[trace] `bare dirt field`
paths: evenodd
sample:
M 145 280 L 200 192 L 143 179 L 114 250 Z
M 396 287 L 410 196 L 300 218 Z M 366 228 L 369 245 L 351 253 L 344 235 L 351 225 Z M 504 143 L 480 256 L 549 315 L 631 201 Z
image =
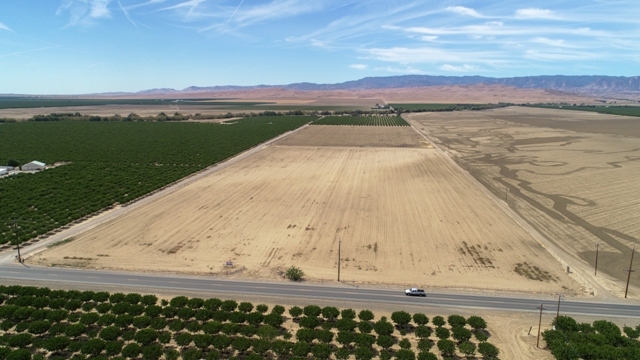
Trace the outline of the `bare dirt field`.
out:
M 362 147 L 362 138 L 348 135 L 355 130 L 350 127 L 317 126 L 295 133 L 278 145 L 270 146 L 250 157 L 83 234 L 73 241 L 36 255 L 30 261 L 46 264 L 154 271 L 224 274 L 246 277 L 280 278 L 284 269 L 290 265 L 301 266 L 311 280 L 330 281 L 336 279 L 338 243 L 342 239 L 342 280 L 371 284 L 394 284 L 553 293 L 559 291 L 575 294 L 582 292 L 581 286 L 564 272 L 560 265 L 541 245 L 473 184 L 437 150 L 421 148 L 424 142 L 416 132 L 412 140 L 404 127 L 393 127 L 384 146 L 414 144 L 418 147 Z M 294 146 L 320 137 L 322 130 L 330 140 L 324 144 L 318 139 L 313 146 Z M 224 261 L 233 261 L 235 268 L 225 269 Z M 335 135 L 342 130 L 346 135 Z
M 640 172 L 640 119 L 573 111 L 510 107 L 502 109 L 476 112 L 413 114 L 406 118 L 427 135 L 497 196 L 508 200 L 509 206 L 546 238 L 551 247 L 558 249 L 562 258 L 577 271 L 619 297 L 624 293 L 632 247 L 640 244 L 640 222 L 637 217 L 640 212 L 640 188 L 637 183 Z M 640 277 L 635 272 L 631 277 L 630 298 L 640 298 Z M 594 276 L 596 245 L 599 244 L 598 275 Z

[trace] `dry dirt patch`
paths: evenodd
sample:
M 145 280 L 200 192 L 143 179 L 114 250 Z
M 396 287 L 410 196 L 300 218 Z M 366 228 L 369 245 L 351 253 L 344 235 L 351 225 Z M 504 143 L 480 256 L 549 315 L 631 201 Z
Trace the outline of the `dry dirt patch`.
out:
M 224 261 L 233 261 L 238 276 L 277 278 L 284 268 L 293 265 L 302 267 L 310 279 L 333 280 L 336 276 L 338 240 L 342 240 L 342 280 L 368 283 L 514 290 L 532 292 L 578 291 L 579 286 L 566 275 L 555 260 L 528 234 L 473 185 L 436 150 L 413 148 L 373 148 L 274 146 L 169 195 L 136 209 L 120 218 L 81 235 L 73 243 L 53 248 L 35 257 L 34 261 L 41 264 L 86 266 L 85 259 L 81 264 L 72 258 L 92 258 L 88 267 L 138 270 L 225 274 Z M 551 275 L 548 279 L 534 279 L 517 273 L 516 265 L 526 263 Z
M 617 294 L 623 294 L 632 247 L 640 244 L 640 222 L 636 220 L 640 209 L 640 189 L 637 185 L 640 172 L 640 139 L 633 133 L 623 136 L 630 120 L 626 117 L 571 111 L 511 107 L 492 111 L 474 112 L 417 114 L 410 117 L 421 131 L 428 135 L 486 186 L 502 199 L 508 199 L 510 206 L 564 253 L 563 257 L 571 266 L 583 268 L 583 274 Z M 633 274 L 630 281 L 637 289 L 631 289 L 632 296 L 639 296 L 640 277 Z M 594 278 L 595 248 L 599 242 L 598 276 Z

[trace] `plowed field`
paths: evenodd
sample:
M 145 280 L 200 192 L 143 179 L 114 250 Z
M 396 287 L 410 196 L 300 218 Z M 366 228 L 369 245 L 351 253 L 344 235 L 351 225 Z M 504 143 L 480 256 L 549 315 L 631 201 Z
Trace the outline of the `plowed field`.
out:
M 105 268 L 223 274 L 254 277 L 277 278 L 287 266 L 300 266 L 311 280 L 336 280 L 338 243 L 341 239 L 342 280 L 352 282 L 512 290 L 536 292 L 579 291 L 579 285 L 566 275 L 560 265 L 525 231 L 474 185 L 438 151 L 422 148 L 425 142 L 415 133 L 406 133 L 410 128 L 390 128 L 395 132 L 385 135 L 402 141 L 373 137 L 367 148 L 367 136 L 353 136 L 354 129 L 349 127 L 318 126 L 308 128 L 250 157 L 86 233 L 69 243 L 53 248 L 35 257 L 37 263 Z M 233 261 L 234 268 L 224 267 L 225 261 Z M 358 127 L 356 132 L 369 131 L 367 127 Z

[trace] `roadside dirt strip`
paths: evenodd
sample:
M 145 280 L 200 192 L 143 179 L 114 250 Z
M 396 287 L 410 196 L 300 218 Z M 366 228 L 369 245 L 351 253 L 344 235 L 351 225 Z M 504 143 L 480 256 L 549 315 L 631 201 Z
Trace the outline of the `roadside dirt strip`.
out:
M 214 274 L 256 278 L 280 278 L 285 268 L 291 265 L 300 266 L 311 280 L 334 280 L 337 274 L 338 244 L 341 240 L 342 279 L 359 283 L 380 284 L 412 284 L 429 287 L 467 288 L 549 293 L 562 291 L 578 295 L 584 291 L 543 247 L 474 185 L 438 151 L 426 148 L 424 139 L 418 133 L 407 133 L 408 128 L 395 128 L 398 134 L 384 127 L 373 128 L 359 127 L 385 135 L 384 148 L 362 142 L 362 137 L 336 135 L 337 128 L 352 133 L 352 127 L 307 127 L 281 142 L 154 201 L 79 236 L 73 241 L 32 257 L 29 261 L 45 265 Z M 326 129 L 325 143 L 317 132 Z M 286 145 L 310 143 L 315 146 Z M 233 267 L 224 266 L 232 261 Z

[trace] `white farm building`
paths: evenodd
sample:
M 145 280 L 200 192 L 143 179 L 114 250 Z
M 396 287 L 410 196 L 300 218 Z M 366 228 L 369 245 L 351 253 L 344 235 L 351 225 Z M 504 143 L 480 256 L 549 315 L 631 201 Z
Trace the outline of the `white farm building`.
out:
M 33 171 L 44 170 L 46 165 L 47 164 L 37 161 L 33 161 L 26 164 L 22 165 L 21 169 L 23 170 L 21 171 Z
M 0 168 L 0 176 L 5 175 L 9 172 L 8 171 L 7 168 L 1 167 Z

